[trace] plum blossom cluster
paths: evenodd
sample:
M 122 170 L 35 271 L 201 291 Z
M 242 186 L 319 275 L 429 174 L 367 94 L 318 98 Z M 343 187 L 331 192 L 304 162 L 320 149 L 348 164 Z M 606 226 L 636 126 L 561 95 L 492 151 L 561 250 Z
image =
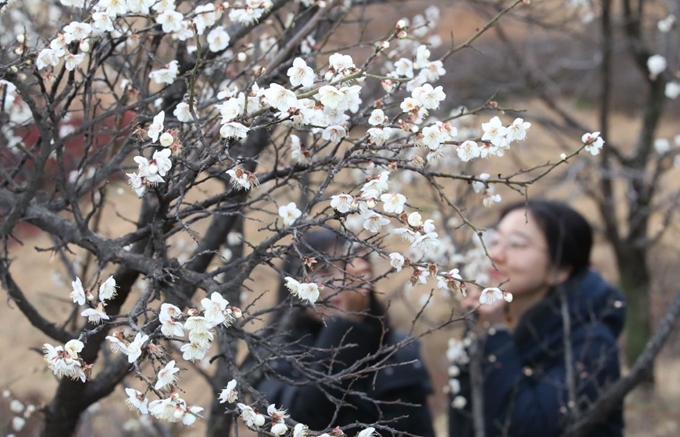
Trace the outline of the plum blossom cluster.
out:
M 173 423 L 181 423 L 185 425 L 193 425 L 198 418 L 202 417 L 200 414 L 204 409 L 198 406 L 189 406 L 185 400 L 181 398 L 177 392 L 171 392 L 164 398 L 154 400 L 149 402 L 144 393 L 132 388 L 126 388 L 125 391 L 128 397 L 126 400 L 127 405 L 133 410 L 137 411 L 142 415 L 150 414 L 157 419 Z
M 153 153 L 151 161 L 143 156 L 135 156 L 134 161 L 138 164 L 138 169 L 137 173 L 128 173 L 128 183 L 137 196 L 141 198 L 146 192 L 149 187 L 153 187 L 160 183 L 165 183 L 163 177 L 167 175 L 172 168 L 171 154 L 180 152 L 181 145 L 171 131 L 163 132 L 165 114 L 162 110 L 154 118 L 152 123 L 147 131 L 147 135 L 154 143 L 159 140 L 163 149 L 157 150 Z
M 483 173 L 477 176 L 477 180 L 473 181 L 471 185 L 475 193 L 481 193 L 482 197 L 482 202 L 483 206 L 487 207 L 491 207 L 496 203 L 500 203 L 502 199 L 500 194 L 495 193 L 495 189 L 494 186 L 486 182 L 491 176 L 487 173 Z
M 502 157 L 509 148 L 511 143 L 518 141 L 524 141 L 527 137 L 527 132 L 532 124 L 520 118 L 516 118 L 509 126 L 504 126 L 502 122 L 498 116 L 494 116 L 488 123 L 482 123 L 483 134 L 481 138 L 481 144 L 471 140 L 465 141 L 458 146 L 458 155 L 462 161 L 466 162 L 479 157 L 486 158 L 492 156 Z
M 9 410 L 12 414 L 14 416 L 10 422 L 11 426 L 11 430 L 18 433 L 23 430 L 27 422 L 33 415 L 37 411 L 37 407 L 33 404 L 24 405 L 24 402 L 13 396 L 9 389 L 2 390 L 2 397 L 6 399 L 13 398 L 9 402 Z M 13 434 L 7 434 L 8 437 L 15 435 Z
M 78 379 L 84 382 L 88 379 L 91 373 L 92 366 L 86 363 L 79 355 L 85 345 L 80 341 L 75 339 L 69 341 L 63 346 L 60 345 L 55 347 L 47 343 L 43 345 L 44 356 L 44 360 L 49 368 L 53 371 L 54 375 L 59 378 L 66 377 L 76 380 Z
M 202 311 L 191 308 L 185 314 L 175 305 L 163 303 L 160 309 L 158 319 L 161 326 L 161 333 L 169 339 L 181 339 L 185 334 L 184 329 L 188 330 L 188 342 L 180 347 L 183 359 L 193 361 L 203 359 L 211 346 L 215 335 L 214 329 L 220 325 L 227 327 L 231 325 L 234 321 L 242 316 L 241 310 L 233 306 L 218 293 L 214 292 L 210 297 L 201 299 Z M 111 344 L 111 349 L 128 355 L 128 359 L 131 363 L 137 361 L 142 354 L 143 350 L 150 348 L 143 345 L 149 340 L 149 336 L 138 332 L 133 340 L 129 341 L 130 334 L 116 330 L 112 335 L 107 337 Z
M 309 302 L 310 304 L 314 304 L 318 299 L 320 295 L 320 291 L 323 289 L 323 285 L 312 282 L 300 282 L 291 277 L 286 277 L 285 280 L 286 281 L 285 286 L 292 294 L 302 300 Z
M 486 288 L 480 293 L 479 301 L 481 305 L 491 305 L 497 302 L 501 301 L 512 302 L 513 298 L 512 294 L 506 291 L 496 287 L 492 287 L 490 288 Z
M 271 404 L 267 407 L 267 412 L 268 418 L 254 407 L 238 402 L 237 406 L 240 412 L 240 417 L 243 421 L 250 429 L 257 430 L 263 427 L 269 421 L 270 433 L 276 436 L 282 436 L 288 433 L 289 428 L 284 421 L 290 417 L 284 409 L 277 409 L 275 405 Z M 297 423 L 293 429 L 292 437 L 307 437 L 308 426 L 302 423 Z M 373 437 L 375 434 L 375 428 L 369 427 L 357 433 L 356 437 Z M 318 437 L 331 437 L 331 434 L 323 433 Z M 334 431 L 332 435 L 338 435 Z M 340 431 L 340 435 L 345 435 Z
M 471 343 L 470 337 L 466 337 L 463 341 L 453 338 L 449 339 L 446 355 L 450 364 L 448 371 L 449 380 L 446 390 L 452 397 L 452 408 L 461 409 L 465 407 L 467 403 L 467 399 L 460 395 L 461 387 L 459 377 L 461 373 L 461 368 L 468 364 L 470 359 L 466 349 Z
M 90 291 L 85 291 L 82 285 L 80 278 L 76 277 L 75 281 L 72 282 L 72 289 L 70 296 L 73 302 L 82 305 L 88 304 L 90 307 L 81 312 L 81 316 L 87 317 L 89 322 L 94 324 L 98 324 L 105 320 L 109 320 L 109 316 L 105 312 L 106 301 L 115 298 L 117 285 L 113 276 L 109 276 L 105 281 L 100 284 L 97 297 Z

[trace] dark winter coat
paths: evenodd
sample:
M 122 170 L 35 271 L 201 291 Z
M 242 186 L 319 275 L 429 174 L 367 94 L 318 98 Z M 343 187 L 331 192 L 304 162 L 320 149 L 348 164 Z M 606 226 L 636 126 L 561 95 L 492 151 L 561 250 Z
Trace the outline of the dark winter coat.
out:
M 328 318 L 324 325 L 306 317 L 300 317 L 296 322 L 288 339 L 297 342 L 286 349 L 289 354 L 305 353 L 304 358 L 298 360 L 320 376 L 363 372 L 361 377 L 341 378 L 332 384 L 296 384 L 309 382 L 290 355 L 278 358 L 270 364 L 271 372 L 265 375 L 256 386 L 268 401 L 288 410 L 291 418 L 307 425 L 316 431 L 338 426 L 358 425 L 345 430 L 346 434 L 351 435 L 366 427 L 357 424 L 382 424 L 403 433 L 429 437 L 435 436 L 426 397 L 432 393 L 430 380 L 421 358 L 417 342 L 389 351 L 391 346 L 408 339 L 405 335 L 389 331 L 384 339 L 380 324 L 358 323 L 339 317 Z M 343 405 L 338 409 L 328 395 L 343 401 Z M 359 363 L 367 357 L 375 354 L 378 358 Z M 378 427 L 379 434 L 386 436 L 391 434 Z
M 530 309 L 522 318 L 513 334 L 500 330 L 487 338 L 483 346 L 484 410 L 486 437 L 558 437 L 568 421 L 566 405 L 569 399 L 564 345 L 565 333 L 560 307 L 560 293 L 554 289 L 545 299 Z M 621 294 L 603 280 L 599 274 L 589 271 L 569 281 L 564 285 L 568 301 L 571 331 L 571 346 L 573 355 L 578 407 L 583 410 L 595 400 L 602 389 L 620 377 L 619 357 L 616 341 L 624 325 L 625 311 Z M 471 415 L 471 401 L 462 409 L 449 408 L 449 437 L 470 437 L 474 436 Z M 621 406 L 592 432 L 592 437 L 621 437 L 623 433 L 623 418 Z M 460 376 L 461 394 L 470 401 L 469 369 L 464 368 Z

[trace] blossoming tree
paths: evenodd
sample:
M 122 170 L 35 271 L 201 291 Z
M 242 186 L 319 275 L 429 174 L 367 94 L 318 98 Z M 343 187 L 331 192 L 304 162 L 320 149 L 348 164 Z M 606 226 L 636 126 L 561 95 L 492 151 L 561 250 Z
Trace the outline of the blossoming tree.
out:
M 526 141 L 530 124 L 491 102 L 470 110 L 437 83 L 448 67 L 444 61 L 473 42 L 507 11 L 526 6 L 519 0 L 511 2 L 485 27 L 434 55 L 442 40 L 433 32 L 439 14 L 435 7 L 384 28 L 384 34 L 371 39 L 361 35 L 347 45 L 337 40 L 341 28 L 360 21 L 367 2 L 307 0 L 244 0 L 232 4 L 209 1 L 118 0 L 2 1 L 0 7 L 4 31 L 0 38 L 0 90 L 1 126 L 0 207 L 2 247 L 0 279 L 12 302 L 45 337 L 44 360 L 60 384 L 44 410 L 43 436 L 73 436 L 82 412 L 124 383 L 130 407 L 163 422 L 191 425 L 204 416 L 204 407 L 193 404 L 191 392 L 180 391 L 182 376 L 191 363 L 207 360 L 208 370 L 200 370 L 216 389 L 208 424 L 209 435 L 226 435 L 233 417 L 240 416 L 247 427 L 273 435 L 305 435 L 305 424 L 293 424 L 280 406 L 266 405 L 237 366 L 237 347 L 251 349 L 268 343 L 262 332 L 245 329 L 274 309 L 243 305 L 267 293 L 247 281 L 258 266 L 279 266 L 278 259 L 301 244 L 300 238 L 308 227 L 330 227 L 390 266 L 382 277 L 404 270 L 410 272 L 410 283 L 446 294 L 460 294 L 470 281 L 484 285 L 482 229 L 473 224 L 468 207 L 492 205 L 502 200 L 494 186 L 503 185 L 525 195 L 528 186 L 581 150 L 596 154 L 605 143 L 597 133 L 575 138 L 571 153 L 539 167 L 518 173 L 474 176 L 473 165 L 476 160 L 499 159 L 516 143 Z M 49 320 L 37 308 L 31 288 L 13 275 L 13 249 L 24 237 L 19 230 L 26 222 L 50 236 L 72 284 L 61 291 L 73 309 L 63 320 Z M 101 231 L 101 215 L 115 207 L 114 194 L 126 194 L 138 204 L 138 217 L 113 216 L 133 229 L 112 236 Z M 319 306 L 319 285 L 306 276 L 284 278 L 290 294 L 279 306 Z M 458 253 L 452 244 L 460 234 L 472 235 L 476 249 Z M 484 302 L 512 298 L 496 288 L 483 292 Z M 371 435 L 386 424 L 367 424 L 360 437 Z M 178 248 L 178 236 L 188 236 L 194 244 Z M 453 313 L 440 326 L 459 320 Z

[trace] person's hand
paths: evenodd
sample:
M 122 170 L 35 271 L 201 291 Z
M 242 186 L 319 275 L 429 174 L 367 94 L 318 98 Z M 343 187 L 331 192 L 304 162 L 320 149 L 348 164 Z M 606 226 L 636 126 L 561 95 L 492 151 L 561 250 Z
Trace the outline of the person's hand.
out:
M 507 303 L 503 300 L 497 301 L 492 304 L 480 304 L 479 300 L 482 289 L 478 287 L 470 287 L 466 296 L 462 302 L 462 307 L 467 311 L 471 311 L 475 310 L 477 317 L 477 325 L 482 328 L 491 326 L 504 325 L 507 323 L 506 316 L 506 309 Z

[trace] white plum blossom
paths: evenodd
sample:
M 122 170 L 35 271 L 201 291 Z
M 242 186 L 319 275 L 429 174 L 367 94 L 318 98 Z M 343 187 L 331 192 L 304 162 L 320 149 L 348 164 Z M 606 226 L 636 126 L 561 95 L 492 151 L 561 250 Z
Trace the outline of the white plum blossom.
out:
M 435 232 L 428 232 L 420 235 L 415 238 L 411 245 L 414 249 L 419 250 L 422 254 L 426 255 L 434 252 L 436 248 L 440 245 L 440 241 L 438 239 L 438 234 Z
M 285 286 L 292 294 L 296 296 L 302 300 L 307 300 L 310 304 L 314 304 L 318 299 L 320 295 L 320 289 L 323 287 L 318 284 L 314 283 L 299 282 L 291 277 L 286 277 L 285 279 L 286 283 Z
M 667 68 L 667 61 L 665 57 L 659 54 L 650 56 L 647 60 L 647 67 L 650 73 L 650 77 L 653 81 L 661 73 Z
M 337 88 L 330 85 L 326 85 L 319 88 L 318 95 L 319 100 L 326 108 L 342 111 L 348 107 L 346 94 Z
M 70 53 L 66 53 L 64 57 L 65 62 L 64 65 L 67 71 L 72 71 L 83 61 L 85 57 L 85 53 L 74 54 Z
M 176 319 L 181 317 L 182 313 L 179 307 L 168 303 L 162 303 L 159 314 L 159 319 L 160 323 L 165 323 L 170 320 Z
M 389 219 L 374 211 L 369 211 L 362 217 L 364 221 L 363 228 L 371 232 L 375 233 L 379 232 L 382 227 L 387 225 L 391 222 Z
M 246 424 L 249 427 L 257 426 L 258 427 L 263 426 L 265 422 L 265 419 L 263 415 L 255 412 L 253 408 L 247 405 L 240 403 L 236 404 L 241 411 L 241 418 Z
M 430 52 L 426 45 L 420 45 L 416 50 L 416 60 L 415 65 L 416 63 L 417 68 L 423 68 L 427 66 L 429 62 Z
M 106 12 L 109 16 L 114 17 L 127 14 L 129 10 L 127 0 L 100 0 L 97 6 L 101 9 L 105 9 Z
M 594 155 L 598 155 L 603 146 L 605 142 L 603 138 L 600 137 L 600 132 L 594 132 L 592 133 L 587 133 L 583 135 L 581 141 L 585 146 L 585 150 Z
M 129 13 L 149 14 L 149 10 L 152 5 L 157 1 L 155 0 L 127 0 Z
M 294 107 L 298 107 L 299 105 L 296 95 L 291 91 L 277 84 L 273 83 L 264 92 L 264 96 L 268 104 L 279 111 L 285 112 Z
M 204 346 L 196 343 L 191 342 L 181 346 L 180 350 L 182 353 L 182 358 L 187 361 L 192 361 L 201 360 L 206 356 L 207 350 Z
M 672 28 L 675 23 L 676 19 L 675 15 L 671 14 L 669 14 L 669 15 L 662 19 L 658 21 L 657 26 L 658 30 L 662 33 L 668 33 Z
M 370 141 L 374 143 L 377 146 L 381 146 L 388 140 L 389 140 L 393 133 L 393 129 L 389 127 L 380 128 L 374 127 L 376 128 L 369 128 L 367 131 Z
M 378 198 L 382 193 L 388 189 L 388 184 L 389 172 L 384 170 L 378 177 L 372 179 L 364 184 L 361 190 L 361 195 L 365 198 Z
M 500 194 L 495 194 L 491 188 L 489 188 L 484 193 L 482 198 L 482 202 L 483 206 L 488 208 L 492 207 L 495 203 L 500 203 L 502 200 Z
M 218 26 L 210 31 L 207 37 L 207 41 L 209 45 L 209 50 L 212 52 L 219 52 L 227 48 L 230 41 L 230 37 L 226 30 L 223 26 Z
M 311 165 L 312 162 L 308 152 L 304 150 L 302 145 L 298 136 L 294 135 L 290 135 L 291 145 L 291 158 L 298 164 L 305 166 Z
M 166 364 L 157 374 L 157 381 L 154 387 L 155 390 L 160 390 L 166 387 L 166 386 L 175 384 L 176 380 L 176 374 L 180 369 L 175 366 L 175 361 L 173 360 Z
M 237 400 L 238 394 L 236 389 L 237 385 L 237 380 L 233 379 L 228 382 L 227 386 L 222 390 L 219 396 L 219 403 L 233 403 Z
M 329 62 L 330 66 L 334 71 L 339 73 L 349 69 L 355 68 L 354 61 L 350 55 L 344 55 L 339 53 L 335 53 L 329 57 Z
M 177 60 L 173 60 L 163 68 L 150 72 L 148 77 L 153 80 L 157 84 L 172 84 L 175 80 L 179 72 L 179 65 Z
M 302 58 L 298 57 L 293 60 L 293 66 L 287 70 L 287 75 L 289 76 L 291 84 L 295 87 L 301 86 L 304 88 L 308 88 L 313 86 L 314 81 L 315 77 L 314 72 L 312 68 L 307 66 L 307 64 Z
M 481 137 L 482 141 L 489 141 L 494 145 L 498 147 L 502 147 L 506 142 L 507 128 L 503 126 L 501 121 L 499 117 L 495 116 L 487 123 L 482 123 L 482 128 L 484 132 L 483 136 Z
M 443 63 L 439 60 L 428 62 L 422 66 L 418 76 L 418 80 L 423 83 L 428 82 L 434 82 L 438 81 L 440 77 L 446 74 L 446 71 L 443 67 Z
M 96 36 L 100 35 L 106 32 L 110 32 L 114 31 L 114 27 L 113 22 L 110 16 L 107 12 L 101 11 L 92 13 L 92 35 Z
M 246 138 L 250 128 L 247 127 L 240 123 L 234 122 L 227 122 L 222 125 L 220 129 L 220 137 L 228 139 L 232 138 L 241 139 Z
M 405 113 L 413 112 L 419 110 L 421 106 L 421 103 L 417 100 L 411 97 L 408 97 L 404 99 L 400 105 L 400 109 Z
M 182 25 L 184 17 L 181 13 L 175 10 L 166 10 L 159 14 L 156 18 L 156 23 L 161 25 L 163 32 L 167 33 L 180 32 L 182 29 Z
M 439 108 L 440 104 L 446 97 L 441 86 L 434 88 L 428 83 L 414 89 L 412 93 L 412 97 L 419 102 L 422 107 L 426 109 L 435 109 Z
M 147 131 L 148 136 L 153 142 L 157 141 L 159 136 L 164 129 L 164 121 L 165 115 L 164 111 L 160 111 L 154 118 L 152 123 Z
M 296 219 L 300 217 L 302 213 L 296 206 L 295 202 L 290 202 L 289 204 L 279 207 L 278 212 L 279 216 L 283 218 L 284 225 L 289 226 L 293 224 Z
M 665 87 L 665 96 L 669 99 L 676 99 L 680 94 L 680 84 L 677 83 L 679 82 L 668 82 Z
M 416 211 L 409 214 L 407 218 L 407 221 L 409 225 L 415 228 L 421 227 L 423 224 L 422 217 L 420 213 Z
M 226 171 L 227 174 L 231 177 L 230 182 L 231 186 L 238 190 L 242 189 L 246 190 L 250 190 L 253 186 L 257 186 L 257 180 L 253 173 L 247 171 L 240 167 L 236 167 Z
M 129 178 L 128 183 L 131 188 L 140 199 L 146 192 L 147 188 L 145 181 L 143 177 L 136 173 L 126 173 L 126 175 Z
M 70 294 L 70 297 L 74 303 L 78 303 L 78 305 L 84 305 L 86 301 L 86 294 L 84 290 L 80 278 L 76 277 L 75 281 L 72 282 L 72 286 L 73 290 Z
M 371 427 L 369 427 L 359 432 L 356 437 L 374 437 L 375 433 L 375 428 Z
M 510 142 L 521 141 L 525 140 L 527 135 L 527 131 L 530 127 L 531 123 L 525 121 L 521 118 L 516 118 L 513 122 L 507 129 L 506 135 L 506 139 Z
M 288 428 L 286 424 L 282 422 L 275 422 L 274 424 L 273 422 L 271 429 L 271 433 L 278 436 L 282 436 L 284 434 L 288 431 Z
M 190 110 L 190 105 L 185 102 L 180 102 L 176 107 L 174 111 L 173 110 L 173 115 L 181 122 L 189 122 L 193 120 Z
M 46 343 L 43 347 L 44 355 L 44 360 L 48 366 L 53 372 L 55 376 L 60 377 L 66 376 L 73 379 L 80 379 L 84 382 L 84 374 L 82 368 L 83 364 L 78 355 L 85 346 L 82 342 L 74 339 L 69 341 L 63 346 L 54 347 Z
M 80 313 L 82 317 L 88 317 L 88 323 L 98 324 L 102 322 L 102 320 L 110 320 L 109 316 L 107 315 L 105 311 L 103 302 L 98 302 L 94 308 L 89 308 Z
M 355 209 L 353 205 L 354 198 L 351 195 L 342 193 L 342 194 L 332 196 L 330 206 L 337 211 L 341 213 L 346 213 Z
M 326 127 L 322 133 L 322 139 L 338 144 L 346 135 L 346 131 L 344 127 L 339 125 L 330 126 Z
M 100 300 L 110 300 L 116 296 L 116 289 L 117 285 L 113 276 L 109 276 L 100 286 L 98 295 Z
M 384 124 L 387 120 L 387 118 L 382 110 L 383 109 L 374 109 L 371 114 L 371 115 L 368 120 L 368 123 L 373 126 L 379 126 Z
M 397 272 L 401 271 L 405 263 L 405 259 L 401 254 L 394 252 L 389 254 L 390 261 L 390 265 L 394 268 L 395 268 Z
M 404 210 L 404 206 L 406 201 L 407 200 L 405 196 L 399 193 L 388 193 L 380 195 L 380 199 L 383 203 L 383 210 L 387 213 L 401 214 Z
M 43 48 L 39 53 L 35 61 L 38 71 L 48 66 L 56 66 L 60 63 L 60 58 L 63 54 L 63 49 L 61 52 L 50 48 Z
M 308 428 L 307 426 L 301 423 L 297 423 L 294 427 L 293 432 L 293 437 L 306 437 Z
M 466 140 L 457 147 L 457 152 L 458 156 L 463 162 L 467 162 L 474 158 L 480 157 L 481 151 L 478 145 L 475 141 L 470 140 Z
M 490 305 L 498 301 L 504 300 L 503 292 L 498 288 L 485 288 L 481 293 L 479 299 L 480 304 L 485 305 Z
M 140 332 L 138 332 L 132 342 L 127 346 L 127 350 L 123 352 L 127 354 L 129 363 L 133 363 L 137 361 L 140 357 L 143 351 L 142 346 L 148 341 L 149 337 L 148 335 L 145 335 Z
M 128 396 L 125 402 L 131 409 L 136 409 L 142 414 L 148 414 L 148 400 L 143 393 L 139 391 L 132 388 L 125 388 L 125 391 Z
M 459 269 L 455 268 L 448 272 L 443 274 L 438 277 L 438 287 L 441 289 L 447 289 L 456 290 L 461 288 L 459 280 L 462 281 L 462 278 L 460 274 Z
M 395 72 L 398 76 L 405 77 L 411 79 L 414 77 L 414 70 L 413 72 L 414 67 L 413 62 L 409 59 L 405 58 L 401 58 L 394 63 Z
M 79 41 L 84 39 L 88 37 L 92 32 L 92 28 L 90 24 L 86 23 L 76 22 L 74 21 L 69 24 L 63 28 L 63 32 L 65 43 L 69 44 L 74 41 Z
M 656 140 L 655 138 L 653 145 L 655 150 L 657 154 L 662 155 L 663 155 L 669 151 L 670 151 L 671 147 L 670 142 L 668 139 L 662 138 L 657 138 Z
M 196 31 L 198 35 L 202 35 L 206 29 L 212 26 L 217 20 L 217 14 L 215 11 L 215 5 L 212 3 L 207 3 L 207 4 L 195 7 L 195 17 L 193 18 L 193 22 L 196 27 Z
M 205 298 L 201 299 L 201 304 L 204 309 L 204 316 L 206 320 L 215 326 L 223 323 L 227 326 L 232 323 L 234 319 L 231 315 L 231 311 L 227 308 L 229 303 L 220 293 L 214 292 L 210 295 L 210 298 Z

